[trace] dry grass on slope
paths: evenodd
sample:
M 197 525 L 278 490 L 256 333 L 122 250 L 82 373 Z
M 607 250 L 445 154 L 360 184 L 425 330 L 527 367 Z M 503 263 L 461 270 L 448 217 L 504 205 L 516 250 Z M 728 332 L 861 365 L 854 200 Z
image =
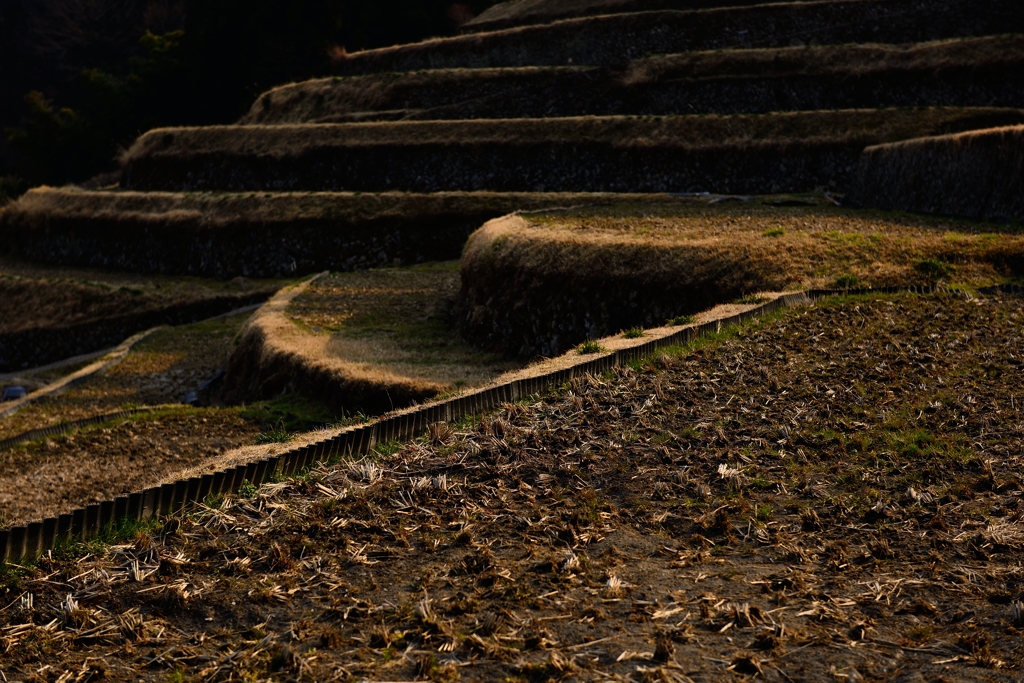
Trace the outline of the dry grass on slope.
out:
M 924 108 L 920 109 L 849 110 L 725 116 L 607 117 L 370 123 L 339 125 L 243 126 L 153 130 L 140 138 L 126 155 L 123 185 L 132 190 L 400 190 L 422 192 L 481 190 L 512 192 L 675 192 L 702 191 L 761 193 L 848 186 L 864 146 L 983 127 L 1024 124 L 1024 110 L 999 108 Z
M 31 190 L 0 213 L 0 226 L 9 227 L 15 219 L 14 214 L 23 215 L 26 223 L 40 223 L 46 216 L 71 221 L 103 220 L 127 224 L 161 220 L 170 224 L 197 221 L 212 228 L 237 223 L 290 225 L 312 220 L 329 220 L 341 225 L 355 225 L 388 217 L 410 220 L 450 214 L 483 215 L 493 212 L 508 213 L 521 210 L 642 200 L 644 195 L 623 195 L 616 193 L 537 193 L 445 192 L 426 194 L 395 192 L 372 193 L 316 192 L 283 193 L 275 192 L 196 193 L 180 192 L 87 191 L 72 187 L 51 188 L 45 186 Z M 109 275 L 132 280 L 132 276 Z M 7 267 L 0 261 L 0 271 Z
M 459 305 L 461 328 L 466 337 L 488 348 L 519 355 L 553 355 L 582 341 L 636 326 L 654 327 L 672 318 L 756 292 L 838 286 L 856 287 L 925 284 L 939 281 L 978 286 L 1024 275 L 1024 234 L 1002 226 L 858 212 L 836 208 L 820 200 L 816 206 L 777 207 L 752 201 L 744 203 L 704 204 L 698 202 L 674 207 L 647 205 L 493 220 L 469 239 L 462 264 L 463 284 Z
M 1024 70 L 1024 37 L 996 36 L 942 41 L 915 45 L 853 45 L 714 51 L 652 57 L 634 61 L 622 72 L 569 66 L 495 69 L 446 69 L 319 79 L 284 85 L 262 94 L 239 124 L 329 123 L 360 120 L 413 120 L 497 118 L 687 112 L 773 111 L 773 101 L 761 90 L 787 88 L 811 91 L 796 108 L 789 102 L 783 109 L 824 109 L 851 106 L 867 108 L 891 104 L 954 104 L 957 91 L 963 104 L 1022 103 L 1014 88 L 1015 74 Z M 835 78 L 844 80 L 843 92 L 835 93 Z M 823 104 L 830 97 L 844 105 L 833 107 Z M 713 89 L 704 98 L 696 86 Z M 661 109 L 647 101 L 657 94 Z
M 254 157 L 260 156 L 285 157 L 300 154 L 306 150 L 337 147 L 442 146 L 457 148 L 483 144 L 515 146 L 520 145 L 589 143 L 618 148 L 735 148 L 769 142 L 812 141 L 837 144 L 844 141 L 897 140 L 976 128 L 991 119 L 1007 120 L 1006 126 L 1024 119 L 1022 110 L 1002 108 L 955 108 L 935 107 L 916 109 L 856 110 L 799 112 L 760 115 L 635 117 L 581 117 L 549 119 L 389 122 L 268 126 L 220 126 L 154 129 L 141 136 L 125 154 L 121 162 L 130 170 L 132 165 L 146 159 L 186 159 L 213 154 Z
M 446 106 L 458 102 L 511 94 L 546 86 L 562 88 L 561 96 L 566 96 L 574 87 L 581 89 L 596 78 L 597 70 L 585 67 L 521 67 L 500 69 L 450 69 L 318 79 L 279 86 L 261 95 L 249 111 L 238 123 L 244 125 L 318 122 L 325 123 L 349 115 L 371 112 L 391 113 L 404 119 L 420 110 Z
M 686 10 L 763 4 L 764 0 L 510 0 L 492 6 L 462 26 L 463 32 L 474 32 L 496 30 L 517 26 L 540 24 L 563 19 L 599 15 L 662 10 Z
M 228 278 L 242 274 L 252 277 L 277 277 L 331 270 L 351 270 L 422 261 L 457 259 L 467 236 L 487 220 L 518 210 L 642 200 L 640 195 L 462 192 L 427 194 L 397 193 L 239 193 L 91 192 L 68 188 L 36 188 L 0 213 L 0 249 L 42 262 L 89 265 L 147 272 L 177 273 Z
M 460 284 L 457 262 L 324 275 L 311 284 L 284 292 L 257 313 L 246 327 L 231 360 L 228 376 L 228 396 L 236 400 L 253 401 L 287 393 L 309 396 L 330 406 L 339 414 L 379 414 L 461 388 L 485 384 L 519 364 L 471 348 L 459 340 L 450 313 Z
M 967 217 L 1023 221 L 1024 214 L 1024 125 L 966 132 L 962 134 L 910 140 L 903 143 L 869 147 L 862 156 L 853 195 L 856 202 L 872 207 L 907 210 Z
M 654 54 L 671 54 L 699 50 L 782 46 L 795 44 L 908 43 L 970 35 L 989 35 L 1024 31 L 1024 19 L 1016 0 L 988 0 L 983 13 L 967 0 L 925 3 L 918 0 L 837 0 L 825 2 L 786 2 L 691 11 L 660 11 L 575 18 L 538 26 L 525 26 L 353 53 L 337 63 L 338 74 L 405 72 L 425 69 L 584 65 L 623 68 L 632 60 Z
M 669 80 L 695 81 L 719 78 L 780 78 L 790 76 L 815 76 L 830 75 L 849 78 L 875 74 L 910 72 L 926 75 L 958 69 L 976 70 L 990 68 L 1012 69 L 1024 62 L 1024 35 L 1002 35 L 938 41 L 908 45 L 874 44 L 721 50 L 649 57 L 633 61 L 623 75 L 623 82 L 629 86 Z

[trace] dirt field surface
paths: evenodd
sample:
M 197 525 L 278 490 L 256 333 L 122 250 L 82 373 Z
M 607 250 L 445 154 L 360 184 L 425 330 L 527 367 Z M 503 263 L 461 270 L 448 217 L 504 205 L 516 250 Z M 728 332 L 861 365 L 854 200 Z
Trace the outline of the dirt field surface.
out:
M 3 474 L 0 478 L 0 519 L 4 525 L 49 516 L 149 486 L 184 469 L 198 466 L 236 447 L 249 444 L 262 431 L 257 421 L 242 415 L 238 410 L 194 409 L 179 406 L 58 437 L 37 441 L 0 451 Z M 55 424 L 119 411 L 126 407 L 182 403 L 187 392 L 194 391 L 226 365 L 233 338 L 248 315 L 241 315 L 204 323 L 160 330 L 139 344 L 120 364 L 76 387 L 29 406 L 0 421 L 0 439 Z
M 183 403 L 186 393 L 197 390 L 201 384 L 213 378 L 218 371 L 225 368 L 236 335 L 249 314 L 240 315 L 179 327 L 169 327 L 157 331 L 137 345 L 125 359 L 105 372 L 76 387 L 27 407 L 9 417 L 0 419 L 0 439 L 59 423 L 121 410 L 126 406 L 145 406 Z M 17 379 L 28 384 L 40 385 L 72 371 L 74 367 L 23 376 Z
M 280 284 L 239 278 L 229 281 L 110 272 L 92 269 L 55 267 L 35 264 L 0 256 L 0 334 L 36 328 L 59 327 L 132 313 L 210 297 L 276 289 Z
M 436 384 L 440 391 L 484 384 L 506 371 L 522 365 L 475 349 L 459 340 L 451 313 L 461 283 L 458 261 L 405 268 L 381 269 L 361 272 L 333 274 L 314 283 L 289 306 L 289 313 L 293 320 L 315 335 L 328 335 L 332 338 L 325 351 L 340 360 L 362 366 L 376 366 L 388 372 Z
M 314 470 L 308 478 L 267 485 L 250 499 L 236 499 L 134 536 L 128 544 L 66 551 L 28 570 L 9 569 L 0 620 L 0 667 L 8 680 L 374 680 L 915 681 L 1016 681 L 1024 664 L 1020 456 L 1023 431 L 1017 400 L 1024 301 L 1016 297 L 857 297 L 784 312 L 724 336 L 506 409 L 485 419 L 432 429 L 429 439 L 387 449 L 373 458 Z

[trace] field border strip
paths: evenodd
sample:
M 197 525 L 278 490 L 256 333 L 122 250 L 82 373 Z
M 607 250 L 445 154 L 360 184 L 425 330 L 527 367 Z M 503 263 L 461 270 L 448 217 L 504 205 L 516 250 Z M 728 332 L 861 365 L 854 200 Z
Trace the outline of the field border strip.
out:
M 47 427 L 29 431 L 0 441 L 0 451 L 17 445 L 44 437 L 62 435 L 85 427 L 134 416 L 138 414 L 157 410 L 153 407 L 144 407 L 94 416 L 78 420 L 61 423 Z
M 107 501 L 89 505 L 55 517 L 0 530 L 0 564 L 37 559 L 56 548 L 59 542 L 96 538 L 106 527 L 127 520 L 145 520 L 178 512 L 190 504 L 203 503 L 208 497 L 237 493 L 243 485 L 258 486 L 283 476 L 294 476 L 321 462 L 337 457 L 355 457 L 369 455 L 378 444 L 410 440 L 437 422 L 450 422 L 538 394 L 582 376 L 598 374 L 643 358 L 660 349 L 680 345 L 786 308 L 808 303 L 830 296 L 911 293 L 915 294 L 962 293 L 958 290 L 937 286 L 918 286 L 869 289 L 817 289 L 786 294 L 746 311 L 697 325 L 684 327 L 666 336 L 584 360 L 566 368 L 489 387 L 439 402 L 423 405 L 348 429 L 328 439 L 209 474 L 155 486 Z M 1020 292 L 1023 288 L 1011 286 L 998 291 Z M 86 420 L 115 419 L 108 415 Z M 132 415 L 132 410 L 116 415 Z

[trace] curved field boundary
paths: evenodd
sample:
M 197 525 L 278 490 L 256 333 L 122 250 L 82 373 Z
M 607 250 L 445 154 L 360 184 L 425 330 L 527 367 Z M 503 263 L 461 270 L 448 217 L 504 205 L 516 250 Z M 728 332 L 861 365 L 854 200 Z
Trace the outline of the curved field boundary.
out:
M 976 218 L 1024 220 L 1024 125 L 908 140 L 903 142 L 868 147 L 862 154 L 851 199 L 861 206 Z
M 280 291 L 249 320 L 239 334 L 238 341 L 228 363 L 224 394 L 230 402 L 248 402 L 267 399 L 287 393 L 304 395 L 350 413 L 361 412 L 373 415 L 384 414 L 394 409 L 429 400 L 441 392 L 443 384 L 376 369 L 368 371 L 358 363 L 346 362 L 329 351 L 329 337 L 310 334 L 288 316 L 288 306 L 312 284 L 328 273 L 321 273 L 312 279 Z
M 375 422 L 349 429 L 332 438 L 287 452 L 214 473 L 149 488 L 52 518 L 0 531 L 0 563 L 34 560 L 56 547 L 58 542 L 93 538 L 115 523 L 127 520 L 144 520 L 180 511 L 188 505 L 205 501 L 209 496 L 236 493 L 244 483 L 256 485 L 301 472 L 316 463 L 339 457 L 366 456 L 378 444 L 411 439 L 424 433 L 431 424 L 454 421 L 468 415 L 478 414 L 541 392 L 587 374 L 597 374 L 642 358 L 659 349 L 685 343 L 779 310 L 836 294 L 893 293 L 905 292 L 930 293 L 949 290 L 931 287 L 895 288 L 869 290 L 815 290 L 784 295 L 749 311 L 678 330 L 672 334 L 581 361 L 567 368 L 486 388 L 451 399 L 420 406 L 385 417 Z
M 62 435 L 85 427 L 130 417 L 142 413 L 149 412 L 156 409 L 155 407 L 142 407 L 134 409 L 94 416 L 78 420 L 61 423 L 44 428 L 29 431 L 0 441 L 0 451 L 19 444 L 45 437 Z
M 91 357 L 101 356 L 97 361 L 9 404 L 0 404 L 0 418 L 8 417 L 32 402 L 57 393 L 81 383 L 121 362 L 135 346 L 149 336 L 163 327 L 162 324 L 131 336 L 115 348 L 92 355 Z M 259 298 L 266 299 L 264 295 L 259 295 L 256 303 L 213 316 L 200 321 L 192 321 L 192 323 L 216 320 L 256 310 L 264 304 Z M 63 363 L 57 363 L 40 369 L 24 371 L 20 374 L 27 374 L 48 367 L 58 367 Z M 91 356 L 78 356 L 83 359 Z M 191 324 L 187 321 L 179 324 Z M 7 377 L 18 376 L 14 374 Z M 5 446 L 0 445 L 0 450 Z

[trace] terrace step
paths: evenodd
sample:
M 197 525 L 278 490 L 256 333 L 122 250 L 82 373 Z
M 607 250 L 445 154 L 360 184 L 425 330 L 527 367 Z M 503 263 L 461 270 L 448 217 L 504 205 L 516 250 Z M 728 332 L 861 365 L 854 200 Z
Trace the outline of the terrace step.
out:
M 696 52 L 635 60 L 621 73 L 593 67 L 528 67 L 501 69 L 446 69 L 400 74 L 379 74 L 314 80 L 280 86 L 262 95 L 239 124 L 333 123 L 368 120 L 432 120 L 708 113 L 720 114 L 907 106 L 1024 106 L 1024 36 L 1011 35 L 961 39 L 912 45 L 853 45 Z
M 730 48 L 770 47 L 811 44 L 876 43 L 910 43 L 947 38 L 1024 32 L 1024 12 L 1020 11 L 1019 0 L 990 0 L 980 12 L 976 4 L 965 0 L 941 2 L 918 0 L 833 0 L 821 2 L 800 2 L 688 11 L 658 11 L 572 19 L 541 25 L 439 39 L 349 54 L 335 67 L 340 75 L 415 71 L 424 69 L 586 65 L 623 68 L 632 60 L 650 55 Z
M 487 190 L 503 192 L 734 192 L 795 191 L 823 187 L 844 188 L 851 179 L 862 150 L 869 145 L 993 126 L 1024 124 L 1023 110 L 991 108 L 933 108 L 805 112 L 741 116 L 678 116 L 653 119 L 602 117 L 264 126 L 231 126 L 157 129 L 142 136 L 125 156 L 122 186 L 138 191 L 390 191 L 430 192 Z
M 473 19 L 462 25 L 461 30 L 466 33 L 497 30 L 520 26 L 543 24 L 569 18 L 663 10 L 688 10 L 746 6 L 764 4 L 764 0 L 510 0 L 492 6 Z M 776 0 L 780 2 L 792 2 L 798 0 Z
M 468 235 L 488 220 L 517 210 L 657 200 L 670 201 L 666 196 L 639 195 L 494 193 L 378 194 L 326 193 L 277 193 L 207 194 L 116 192 L 43 187 L 32 190 L 0 213 L 0 251 L 33 261 L 58 265 L 110 268 L 127 271 L 213 277 L 289 277 L 324 271 L 347 271 L 458 258 Z

